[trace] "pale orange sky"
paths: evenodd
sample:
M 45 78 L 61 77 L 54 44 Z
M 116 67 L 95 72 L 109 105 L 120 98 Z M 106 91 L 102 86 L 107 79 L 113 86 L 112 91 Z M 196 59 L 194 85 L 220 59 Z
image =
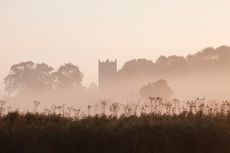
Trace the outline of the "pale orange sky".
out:
M 210 46 L 216 47 L 222 45 L 230 45 L 230 0 L 120 0 L 0 0 L 0 70 L 0 79 L 6 76 L 11 65 L 22 61 L 31 60 L 35 62 L 44 62 L 56 68 L 60 65 L 66 62 L 72 62 L 80 67 L 81 70 L 85 75 L 84 83 L 97 82 L 97 61 L 99 58 L 104 59 L 108 58 L 113 59 L 118 59 L 119 67 L 127 60 L 135 58 L 146 58 L 155 60 L 158 56 L 175 54 L 180 55 L 186 55 Z M 2 82 L 0 83 L 0 96 L 3 92 Z

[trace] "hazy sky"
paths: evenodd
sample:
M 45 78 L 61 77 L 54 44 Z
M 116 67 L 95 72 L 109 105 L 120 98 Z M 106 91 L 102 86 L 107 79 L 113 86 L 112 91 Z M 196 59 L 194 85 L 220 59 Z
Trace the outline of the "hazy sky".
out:
M 117 58 L 119 63 L 119 68 L 127 60 L 135 58 L 142 58 L 155 59 L 162 54 L 168 55 L 172 54 L 185 55 L 199 50 L 205 47 L 211 46 L 230 45 L 230 0 L 0 0 L 0 79 L 7 75 L 9 69 L 12 64 L 24 61 L 31 60 L 35 62 L 44 62 L 56 68 L 60 65 L 66 62 L 72 62 L 80 67 L 85 76 L 85 81 L 86 85 L 92 81 L 97 82 L 97 61 L 99 58 L 104 59 L 108 58 L 113 59 Z M 0 91 L 0 96 L 3 90 L 1 86 Z

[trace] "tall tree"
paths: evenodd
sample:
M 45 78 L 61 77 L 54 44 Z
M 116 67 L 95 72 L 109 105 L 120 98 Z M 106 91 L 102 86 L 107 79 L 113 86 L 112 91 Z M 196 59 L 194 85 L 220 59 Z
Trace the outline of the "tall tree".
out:
M 72 89 L 81 87 L 81 83 L 83 78 L 83 74 L 82 73 L 79 69 L 78 67 L 71 63 L 67 63 L 59 67 L 57 71 L 54 74 L 56 82 L 56 89 L 59 90 Z

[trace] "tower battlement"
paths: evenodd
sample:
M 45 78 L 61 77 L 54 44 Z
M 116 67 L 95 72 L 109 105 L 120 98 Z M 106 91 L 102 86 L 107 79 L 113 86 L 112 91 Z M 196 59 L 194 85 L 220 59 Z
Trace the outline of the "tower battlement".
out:
M 109 64 L 114 65 L 112 64 L 117 65 L 117 60 L 115 60 L 113 61 L 108 59 L 105 61 L 98 60 L 98 63 L 102 65 L 104 64 L 109 65 Z

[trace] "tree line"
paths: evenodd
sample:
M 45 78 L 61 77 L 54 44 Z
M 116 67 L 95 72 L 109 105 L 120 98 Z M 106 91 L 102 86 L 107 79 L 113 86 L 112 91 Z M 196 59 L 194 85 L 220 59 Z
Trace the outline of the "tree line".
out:
M 35 63 L 31 61 L 26 61 L 28 62 L 22 62 L 18 64 L 14 64 L 10 69 L 9 73 L 4 79 L 5 86 L 5 90 L 8 94 L 13 95 L 38 91 L 47 91 L 51 92 L 56 91 L 61 91 L 69 89 L 79 89 L 83 88 L 82 83 L 83 78 L 83 74 L 77 66 L 71 63 L 67 63 L 61 66 L 56 70 L 52 67 L 44 63 Z

